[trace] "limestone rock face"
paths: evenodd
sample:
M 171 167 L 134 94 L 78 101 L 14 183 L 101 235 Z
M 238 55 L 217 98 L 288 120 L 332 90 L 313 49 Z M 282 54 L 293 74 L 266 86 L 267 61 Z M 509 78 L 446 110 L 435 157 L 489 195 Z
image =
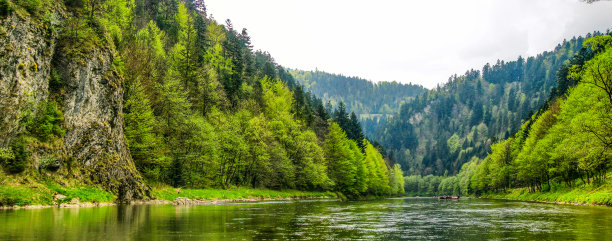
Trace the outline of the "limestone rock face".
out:
M 101 49 L 92 52 L 84 63 L 59 53 L 54 63 L 55 67 L 65 83 L 64 109 L 65 126 L 67 131 L 64 137 L 66 150 L 82 167 L 82 173 L 96 183 L 106 187 L 110 191 L 118 195 L 121 201 L 128 201 L 134 199 L 139 199 L 149 196 L 149 190 L 136 170 L 125 140 L 122 106 L 123 97 L 122 78 L 112 69 L 113 63 L 111 51 Z
M 33 111 L 40 102 L 47 99 L 51 60 L 56 46 L 57 31 L 53 31 L 62 23 L 60 14 L 52 15 L 50 23 L 34 23 L 28 18 L 23 18 L 15 14 L 11 14 L 4 19 L 0 19 L 0 146 L 5 146 L 25 128 L 19 123 L 28 113 Z
M 29 16 L 23 17 L 13 13 L 0 20 L 0 147 L 8 146 L 14 138 L 24 131 L 24 126 L 20 123 L 28 112 L 33 112 L 40 103 L 47 101 L 51 69 L 56 70 L 64 84 L 62 92 L 63 98 L 59 103 L 63 103 L 64 125 L 66 132 L 63 137 L 66 154 L 75 160 L 83 179 L 84 183 L 94 183 L 117 195 L 122 202 L 149 197 L 150 190 L 138 173 L 128 150 L 124 134 L 123 109 L 123 85 L 121 76 L 113 70 L 113 56 L 111 48 L 107 46 L 94 49 L 84 56 L 75 57 L 66 55 L 61 49 L 64 44 L 58 38 L 63 22 L 61 14 L 54 14 L 49 22 L 32 22 Z

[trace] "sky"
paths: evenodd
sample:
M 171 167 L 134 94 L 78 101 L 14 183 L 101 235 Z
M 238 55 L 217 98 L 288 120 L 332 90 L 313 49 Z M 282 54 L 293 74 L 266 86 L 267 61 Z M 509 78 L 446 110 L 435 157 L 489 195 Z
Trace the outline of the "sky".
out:
M 379 0 L 373 1 L 352 0 L 205 0 L 208 14 L 221 23 L 230 18 L 235 29 L 247 29 L 255 48 L 269 52 L 280 66 L 305 70 L 318 70 L 349 76 L 356 76 L 373 81 L 394 81 L 417 84 L 432 88 L 447 81 L 449 76 L 464 73 L 471 68 L 480 70 L 484 64 L 498 60 L 515 60 L 520 56 L 526 57 L 553 50 L 556 45 L 564 40 L 598 30 L 602 32 L 612 28 L 612 1 L 601 1 L 589 4 L 575 0 L 454 0 Z

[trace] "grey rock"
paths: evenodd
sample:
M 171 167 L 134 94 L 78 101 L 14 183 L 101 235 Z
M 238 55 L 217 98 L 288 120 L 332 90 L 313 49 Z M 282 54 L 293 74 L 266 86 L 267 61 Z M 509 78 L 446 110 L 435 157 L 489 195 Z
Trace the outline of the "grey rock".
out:
M 60 14 L 53 14 L 51 26 L 32 22 L 30 18 L 25 19 L 13 13 L 0 21 L 0 114 L 0 146 L 7 146 L 15 136 L 22 132 L 24 128 L 20 123 L 27 113 L 35 110 L 35 106 L 48 97 L 48 81 L 51 69 L 51 60 L 54 53 L 58 34 L 52 29 L 57 29 L 62 22 Z
M 53 15 L 52 27 L 42 24 L 33 24 L 28 17 L 22 18 L 13 13 L 4 19 L 0 19 L 0 26 L 7 30 L 5 36 L 0 36 L 0 114 L 0 147 L 9 145 L 12 139 L 25 130 L 20 123 L 28 111 L 33 111 L 38 104 L 49 99 L 48 86 L 52 67 L 56 70 L 64 83 L 63 101 L 64 123 L 66 130 L 64 137 L 65 154 L 75 159 L 83 178 L 82 182 L 97 184 L 118 196 L 120 202 L 125 202 L 150 196 L 150 189 L 138 174 L 128 149 L 123 131 L 124 127 L 122 107 L 123 95 L 123 79 L 113 69 L 113 53 L 110 47 L 102 47 L 92 50 L 85 56 L 69 56 L 59 48 L 63 45 L 58 38 L 57 32 L 61 30 L 63 22 L 60 14 Z M 54 12 L 62 12 L 62 8 Z
M 200 202 L 196 200 L 194 200 L 184 197 L 178 197 L 173 201 L 173 205 L 177 206 L 184 205 L 198 205 Z
M 84 66 L 72 57 L 58 53 L 54 63 L 61 77 L 65 82 L 64 110 L 65 126 L 67 131 L 64 136 L 65 146 L 70 156 L 83 166 L 82 173 L 96 183 L 101 185 L 118 196 L 121 203 L 150 196 L 149 188 L 138 174 L 128 149 L 123 131 L 124 127 L 122 107 L 123 95 L 123 82 L 121 78 L 112 68 L 113 63 L 112 54 L 109 50 L 100 49 L 90 53 Z
M 56 201 L 65 199 L 66 197 L 65 195 L 59 194 L 55 194 L 54 196 L 54 200 Z

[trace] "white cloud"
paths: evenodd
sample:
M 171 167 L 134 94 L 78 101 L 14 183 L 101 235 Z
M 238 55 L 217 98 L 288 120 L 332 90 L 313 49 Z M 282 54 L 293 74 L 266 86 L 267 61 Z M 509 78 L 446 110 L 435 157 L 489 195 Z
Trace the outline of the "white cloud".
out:
M 519 55 L 528 56 L 552 49 L 562 40 L 598 30 L 603 32 L 612 26 L 612 2 L 608 1 L 587 4 L 574 0 L 471 0 L 399 1 L 383 0 L 373 1 L 351 0 L 206 0 L 208 10 L 220 23 L 229 17 L 236 28 L 247 28 L 257 49 L 268 50 L 280 65 L 308 70 L 317 68 L 324 71 L 362 77 L 376 81 L 395 81 L 419 83 L 429 88 L 446 81 L 450 75 L 463 73 L 470 68 L 480 69 L 486 62 L 493 62 L 498 59 L 515 60 Z

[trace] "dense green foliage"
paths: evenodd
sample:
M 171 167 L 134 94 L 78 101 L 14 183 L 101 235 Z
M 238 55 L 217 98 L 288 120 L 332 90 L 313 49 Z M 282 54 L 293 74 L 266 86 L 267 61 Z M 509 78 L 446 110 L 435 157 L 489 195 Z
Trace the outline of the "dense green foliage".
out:
M 452 76 L 446 84 L 420 95 L 413 100 L 401 106 L 400 113 L 380 126 L 376 133 L 368 136 L 385 146 L 391 159 L 400 164 L 409 175 L 457 175 L 463 164 L 475 157 L 484 158 L 490 150 L 493 143 L 508 138 L 520 128 L 521 122 L 549 100 L 550 93 L 560 93 L 572 84 L 567 81 L 561 82 L 559 89 L 555 88 L 557 76 L 557 70 L 577 53 L 588 55 L 588 51 L 581 50 L 584 39 L 580 37 L 564 42 L 556 47 L 554 51 L 544 53 L 525 59 L 520 57 L 515 61 L 498 61 L 495 65 L 486 64 L 481 71 L 471 70 L 460 76 Z
M 382 156 L 365 138 L 363 142 L 365 153 L 362 153 L 356 142 L 348 138 L 338 124 L 332 123 L 325 145 L 325 153 L 329 163 L 329 176 L 335 184 L 334 190 L 341 193 L 350 198 L 366 195 L 373 195 L 377 196 L 384 195 L 391 193 L 396 194 L 400 194 L 404 192 L 396 193 L 398 182 L 395 182 L 397 176 L 389 175 L 389 170 L 385 161 Z M 389 186 L 392 179 L 394 185 Z
M 268 53 L 253 50 L 246 28 L 238 32 L 228 19 L 224 25 L 207 16 L 200 2 L 169 0 L 158 1 L 130 0 L 66 0 L 69 15 L 65 29 L 61 34 L 61 50 L 85 63 L 98 48 L 113 52 L 113 72 L 122 77 L 124 88 L 123 104 L 125 132 L 129 150 L 138 170 L 148 182 L 187 188 L 219 188 L 224 189 L 236 187 L 334 191 L 351 198 L 369 195 L 401 194 L 397 167 L 391 167 L 376 148 L 366 141 L 356 116 L 348 114 L 343 107 L 335 111 L 326 109 L 322 100 L 305 91 L 282 66 L 278 65 Z M 61 137 L 61 111 L 52 103 L 45 107 L 31 132 L 43 139 L 50 137 Z M 62 89 L 63 82 L 52 74 L 50 90 Z
M 404 104 L 425 91 L 421 85 L 403 84 L 396 82 L 384 82 L 374 83 L 370 81 L 356 77 L 348 77 L 341 75 L 332 74 L 320 71 L 312 71 L 290 70 L 291 75 L 300 83 L 304 86 L 305 90 L 319 97 L 330 106 L 339 106 L 341 102 L 345 103 L 347 112 L 354 112 L 363 124 L 365 133 L 369 135 L 373 134 L 380 121 L 384 122 L 388 115 L 392 115 L 398 112 L 400 105 Z
M 509 189 L 505 192 L 483 194 L 484 197 L 500 199 L 524 200 L 562 203 L 602 205 L 612 206 L 612 188 L 611 175 L 609 172 L 608 176 L 603 183 L 581 183 L 580 179 L 576 184 L 570 187 L 560 186 L 554 186 L 548 191 L 538 191 L 534 192 L 529 190 L 529 188 L 517 188 Z
M 362 141 L 365 136 L 362 131 L 362 127 L 355 113 L 351 111 L 350 117 L 343 102 L 340 102 L 337 109 L 333 111 L 333 121 L 338 123 L 339 127 L 346 132 L 348 138 L 354 141 L 358 144 L 361 149 L 364 147 Z
M 5 150 L 4 158 L 4 166 L 9 173 L 20 173 L 24 171 L 26 166 L 26 159 L 29 155 L 25 148 L 25 144 L 20 140 L 13 142 L 9 152 L 8 147 Z
M 534 198 L 548 201 L 599 202 L 609 203 L 608 197 L 596 197 L 592 200 L 583 200 L 563 192 L 582 193 L 581 189 L 590 189 L 592 194 L 604 186 L 612 164 L 612 89 L 608 87 L 612 85 L 612 35 L 591 37 L 584 42 L 584 49 L 558 71 L 568 75 L 560 81 L 571 81 L 565 91 L 553 92 L 548 102 L 536 113 L 523 123 L 519 131 L 508 139 L 492 144 L 490 154 L 482 159 L 474 157 L 471 161 L 463 165 L 458 175 L 450 177 L 416 176 L 406 177 L 406 191 L 410 193 L 429 194 L 472 194 L 501 197 L 506 195 L 493 193 L 503 193 L 508 190 L 517 190 L 508 195 L 509 198 Z M 584 52 L 591 53 L 585 59 Z
M 568 77 L 580 83 L 572 88 L 566 98 L 562 97 L 554 100 L 524 124 L 519 132 L 513 137 L 494 145 L 491 154 L 479 163 L 474 175 L 471 186 L 477 194 L 492 191 L 499 191 L 512 187 L 527 187 L 532 191 L 550 190 L 555 185 L 573 186 L 578 179 L 583 183 L 603 183 L 612 162 L 612 101 L 610 97 L 611 89 L 606 87 L 612 85 L 612 36 L 606 35 L 591 38 L 585 41 L 585 47 L 594 51 L 594 57 L 583 64 L 570 66 Z
M 25 131 L 13 141 L 10 147 L 0 148 L 0 164 L 4 167 L 7 172 L 15 174 L 23 172 L 26 168 L 28 163 L 27 159 L 31 154 L 27 147 L 28 143 L 27 139 L 30 139 L 29 142 L 35 142 L 39 144 L 43 143 L 48 144 L 59 138 L 63 136 L 65 132 L 63 125 L 63 114 L 56 102 L 45 102 L 40 104 L 36 110 L 25 113 L 25 118 L 22 120 Z M 41 166 L 47 167 L 49 163 L 46 163 L 41 160 Z
M 51 102 L 47 103 L 42 103 L 39 108 L 34 118 L 26 118 L 25 123 L 27 134 L 34 136 L 42 140 L 48 140 L 54 138 L 61 137 L 65 132 L 63 126 L 63 114 L 56 102 Z
M 196 189 L 251 189 L 301 190 L 286 192 L 261 191 L 256 196 L 267 192 L 282 195 L 319 195 L 334 192 L 343 197 L 402 195 L 401 168 L 389 165 L 378 150 L 365 139 L 357 115 L 348 113 L 343 105 L 334 110 L 325 107 L 324 102 L 305 90 L 285 68 L 277 64 L 267 52 L 253 50 L 247 31 L 234 29 L 230 20 L 222 24 L 207 16 L 202 1 L 163 0 L 159 1 L 137 0 L 27 0 L 21 1 L 1 0 L 0 8 L 3 17 L 15 11 L 21 18 L 30 18 L 35 23 L 43 23 L 53 31 L 55 22 L 47 11 L 60 10 L 64 20 L 56 51 L 84 65 L 104 53 L 112 53 L 112 66 L 106 74 L 120 77 L 107 83 L 115 88 L 123 88 L 123 106 L 124 131 L 129 151 L 138 171 L 149 184 Z M 109 201 L 107 196 L 94 197 L 98 191 L 72 185 L 65 187 L 56 185 L 58 179 L 67 180 L 80 174 L 71 169 L 73 159 L 63 153 L 64 115 L 61 108 L 66 85 L 56 70 L 52 68 L 49 80 L 49 99 L 23 114 L 23 131 L 10 146 L 0 148 L 1 175 L 11 182 L 0 191 L 15 199 L 3 199 L 0 205 L 51 204 L 53 192 L 87 201 Z M 31 188 L 19 188 L 24 181 L 47 190 L 39 195 L 34 195 Z M 301 191 L 320 191 L 316 194 Z M 32 196 L 32 202 L 24 200 Z

